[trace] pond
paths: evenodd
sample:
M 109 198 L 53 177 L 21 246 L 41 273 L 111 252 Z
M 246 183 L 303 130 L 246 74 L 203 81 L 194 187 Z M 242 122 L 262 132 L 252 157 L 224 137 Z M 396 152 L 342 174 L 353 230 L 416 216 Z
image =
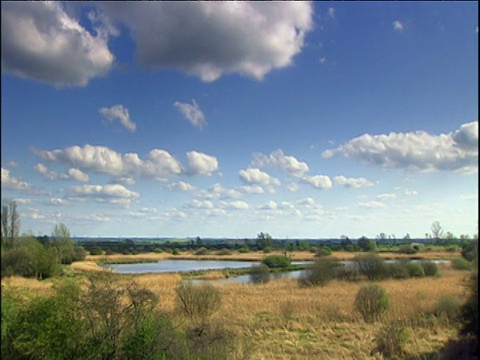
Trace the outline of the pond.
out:
M 241 261 L 219 260 L 161 260 L 156 262 L 146 263 L 118 264 L 108 264 L 103 266 L 111 269 L 120 274 L 164 273 L 183 272 L 187 272 L 201 270 L 220 270 L 227 269 L 250 268 L 248 267 L 259 265 L 260 261 Z M 298 278 L 304 271 L 293 271 L 271 274 L 271 279 L 284 278 Z M 243 283 L 250 282 L 250 275 L 243 275 L 224 279 L 214 280 L 217 282 L 222 282 L 231 281 Z M 450 260 L 432 260 L 438 264 L 449 264 Z M 292 264 L 309 264 L 313 262 L 307 261 L 305 262 L 292 262 Z M 342 261 L 340 262 L 348 266 L 352 261 Z M 394 262 L 398 260 L 387 260 L 385 262 Z M 412 262 L 419 262 L 422 260 L 412 260 Z M 189 280 L 195 282 L 204 280 Z

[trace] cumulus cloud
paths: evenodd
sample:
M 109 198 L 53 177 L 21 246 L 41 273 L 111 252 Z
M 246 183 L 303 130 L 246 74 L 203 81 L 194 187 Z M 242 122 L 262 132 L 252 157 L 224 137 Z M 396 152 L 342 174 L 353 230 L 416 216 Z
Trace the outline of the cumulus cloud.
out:
M 315 200 L 313 198 L 309 197 L 303 199 L 301 199 L 296 202 L 298 205 L 305 206 L 313 206 L 315 204 Z
M 329 176 L 323 175 L 317 175 L 315 176 L 306 176 L 302 178 L 302 181 L 312 186 L 317 189 L 328 189 L 332 187 L 332 182 Z
M 292 183 L 294 182 L 290 183 L 286 186 L 287 191 L 294 192 L 298 191 L 300 189 L 300 185 L 297 183 Z
M 161 181 L 165 181 L 170 175 L 177 175 L 182 172 L 181 165 L 171 154 L 164 150 L 157 149 L 151 150 L 143 160 L 135 153 L 131 153 L 121 154 L 103 146 L 98 146 L 86 145 L 82 147 L 78 146 L 74 146 L 63 149 L 48 151 L 32 149 L 33 153 L 46 161 L 71 165 L 83 171 L 92 171 L 99 174 L 104 174 L 110 176 L 114 179 L 131 179 L 136 176 Z
M 247 169 L 239 171 L 239 176 L 241 180 L 248 184 L 258 185 L 262 186 L 279 186 L 281 181 L 271 176 L 267 173 L 263 172 L 257 168 L 249 168 Z
M 310 170 L 307 164 L 298 160 L 292 156 L 286 156 L 280 148 L 270 154 L 269 156 L 259 153 L 255 154 L 252 163 L 252 167 L 262 168 L 269 167 L 275 168 L 280 170 L 284 172 L 289 175 L 296 177 L 301 177 Z
M 195 199 L 188 204 L 189 207 L 191 207 L 199 209 L 210 209 L 214 208 L 214 206 L 212 202 L 208 200 L 204 200 L 202 201 Z
M 380 194 L 375 197 L 376 199 L 381 200 L 388 200 L 395 199 L 397 198 L 396 194 L 390 193 L 383 193 L 385 194 Z
M 96 202 L 103 203 L 117 204 L 129 207 L 133 201 L 140 196 L 140 194 L 130 190 L 119 184 L 108 184 L 104 186 L 100 185 L 87 185 L 71 187 L 68 191 L 68 199 L 75 200 L 92 200 Z
M 386 207 L 385 203 L 378 201 L 371 201 L 369 202 L 361 202 L 358 204 L 360 207 L 369 208 L 382 208 Z
M 18 178 L 11 176 L 9 170 L 2 167 L 1 170 L 1 187 L 7 189 L 23 191 L 29 192 L 33 189 L 32 185 Z
M 333 179 L 335 183 L 341 186 L 343 186 L 347 188 L 356 188 L 369 187 L 375 185 L 374 183 L 362 177 L 358 178 L 347 178 L 344 176 L 335 176 Z
M 292 63 L 293 57 L 301 51 L 306 33 L 313 28 L 313 5 L 307 2 L 207 2 L 153 2 L 104 4 L 105 9 L 110 16 L 124 22 L 130 29 L 137 48 L 136 58 L 144 66 L 154 68 L 173 68 L 198 77 L 207 82 L 214 81 L 224 74 L 235 73 L 261 79 L 273 69 L 286 67 Z
M 277 209 L 278 206 L 276 202 L 272 200 L 271 200 L 266 203 L 262 205 L 259 206 L 258 209 L 263 210 L 273 210 Z
M 1 57 L 2 69 L 16 76 L 37 80 L 53 84 L 57 86 L 85 86 L 92 78 L 105 75 L 114 63 L 114 56 L 107 47 L 108 37 L 115 34 L 112 27 L 107 27 L 100 16 L 90 16 L 95 32 L 94 36 L 77 21 L 66 13 L 61 2 L 33 1 L 35 2 L 1 2 Z
M 365 134 L 351 140 L 345 144 L 334 149 L 325 150 L 322 155 L 325 159 L 335 155 L 339 155 L 383 168 L 399 168 L 417 172 L 440 171 L 449 171 L 470 172 L 478 170 L 478 121 L 462 125 L 455 133 L 432 135 L 422 131 L 406 133 L 394 133 L 378 135 Z
M 187 192 L 195 190 L 195 186 L 192 185 L 188 183 L 181 181 L 173 183 L 172 183 L 167 186 L 167 189 L 170 190 L 176 191 Z
M 229 201 L 231 202 L 224 201 L 220 201 L 220 205 L 225 208 L 241 210 L 248 209 L 249 207 L 248 203 L 244 202 L 246 201 L 237 200 L 235 201 Z
M 244 185 L 239 187 L 239 190 L 245 193 L 250 194 L 261 194 L 265 193 L 264 189 L 261 186 L 257 185 Z
M 104 107 L 99 110 L 99 113 L 104 116 L 108 123 L 112 123 L 115 121 L 119 121 L 121 125 L 122 125 L 130 131 L 135 133 L 136 129 L 136 124 L 130 120 L 130 116 L 129 112 L 127 108 L 121 105 L 115 105 L 109 108 Z
M 75 168 L 70 168 L 67 173 L 57 173 L 48 169 L 44 164 L 38 163 L 34 168 L 35 170 L 46 178 L 50 180 L 63 179 L 67 180 L 70 179 L 75 180 L 81 182 L 89 182 L 89 176 L 80 170 Z
M 192 104 L 178 102 L 178 101 L 174 103 L 174 106 L 181 112 L 185 119 L 189 121 L 193 126 L 199 128 L 201 131 L 207 124 L 204 113 L 201 110 L 199 106 L 193 98 L 192 100 Z
M 214 171 L 217 170 L 219 165 L 216 157 L 212 156 L 199 152 L 195 151 L 191 151 L 186 153 L 188 164 L 189 169 L 189 173 L 194 175 L 199 174 L 197 175 L 211 176 Z
M 404 30 L 404 26 L 402 22 L 398 20 L 394 20 L 396 21 L 392 22 L 392 26 L 394 30 L 400 32 Z
M 229 189 L 224 187 L 218 183 L 217 183 L 205 190 L 201 190 L 194 195 L 201 198 L 210 199 L 215 199 L 234 198 L 238 198 L 242 197 L 242 193 L 238 191 L 233 189 Z

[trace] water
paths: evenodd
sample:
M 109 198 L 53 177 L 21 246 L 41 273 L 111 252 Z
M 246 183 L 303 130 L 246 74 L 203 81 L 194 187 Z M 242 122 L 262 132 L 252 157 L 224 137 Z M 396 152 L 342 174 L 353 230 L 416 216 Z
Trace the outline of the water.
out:
M 152 263 L 115 264 L 103 265 L 106 267 L 112 269 L 116 272 L 122 274 L 162 273 L 185 272 L 200 270 L 217 270 L 230 268 L 231 269 L 251 267 L 251 266 L 260 264 L 260 262 L 234 261 L 213 260 L 162 260 Z

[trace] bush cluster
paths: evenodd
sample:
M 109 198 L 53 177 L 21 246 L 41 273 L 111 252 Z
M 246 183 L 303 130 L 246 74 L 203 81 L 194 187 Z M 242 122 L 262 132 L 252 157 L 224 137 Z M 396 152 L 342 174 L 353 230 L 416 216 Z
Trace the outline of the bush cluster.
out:
M 270 255 L 266 257 L 265 257 L 262 262 L 264 264 L 270 268 L 288 268 L 291 264 L 291 260 L 284 256 L 280 255 Z
M 372 323 L 380 319 L 386 312 L 390 306 L 390 301 L 388 293 L 383 287 L 377 284 L 370 284 L 361 288 L 357 294 L 355 301 L 355 309 L 362 315 L 363 319 L 367 322 Z

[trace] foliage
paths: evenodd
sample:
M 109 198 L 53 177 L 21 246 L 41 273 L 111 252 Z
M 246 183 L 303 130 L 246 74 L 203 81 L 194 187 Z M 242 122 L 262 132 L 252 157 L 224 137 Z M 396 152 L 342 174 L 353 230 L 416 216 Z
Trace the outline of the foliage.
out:
M 196 251 L 195 254 L 196 255 L 207 255 L 209 252 L 209 250 L 204 247 L 202 247 Z
M 300 276 L 299 280 L 299 284 L 308 286 L 317 285 L 323 286 L 330 282 L 331 280 L 335 278 L 337 269 L 343 266 L 338 259 L 331 257 L 321 257 L 314 262 L 308 269 L 304 271 L 302 276 Z
M 459 299 L 455 297 L 449 296 L 444 296 L 440 298 L 436 304 L 434 312 L 437 317 L 441 317 L 447 320 L 451 321 L 455 321 L 459 319 L 461 312 L 461 303 Z
M 222 256 L 227 255 L 231 255 L 232 253 L 229 249 L 225 248 L 224 248 L 220 250 L 215 254 Z
M 328 247 L 323 246 L 317 249 L 316 254 L 317 257 L 328 256 L 332 254 L 332 250 Z
M 471 261 L 475 258 L 478 257 L 478 240 L 474 240 L 476 241 L 472 241 L 468 242 L 462 249 L 461 252 L 462 258 L 463 256 L 466 260 Z
M 411 245 L 401 245 L 398 251 L 399 253 L 408 254 L 414 254 L 418 251 Z
M 263 283 L 270 281 L 270 268 L 266 265 L 262 263 L 263 264 L 261 264 L 257 266 L 252 266 L 249 273 L 249 278 L 251 282 L 256 284 Z
M 287 257 L 280 255 L 270 255 L 266 257 L 265 257 L 262 262 L 264 264 L 270 268 L 286 268 L 290 266 L 291 265 L 291 261 Z
M 414 262 L 408 262 L 406 266 L 407 269 L 410 276 L 411 277 L 424 277 L 425 275 L 424 266 L 423 268 L 422 264 Z
M 361 251 L 370 252 L 375 251 L 376 247 L 376 243 L 373 241 L 368 239 L 367 237 L 363 236 L 357 241 L 357 245 L 363 250 Z
M 271 246 L 272 241 L 272 237 L 267 233 L 264 233 L 262 232 L 257 235 L 256 243 L 258 250 L 262 250 L 266 248 Z
M 204 283 L 195 285 L 189 282 L 184 282 L 177 286 L 175 289 L 177 297 L 177 307 L 187 316 L 192 319 L 200 320 L 204 321 L 221 307 L 221 294 L 219 290 L 209 283 Z
M 13 248 L 20 232 L 20 215 L 17 210 L 17 203 L 12 199 L 3 199 L 2 197 L 0 225 L 1 229 L 1 247 L 4 248 L 9 249 Z
M 458 257 L 453 259 L 452 258 L 451 263 L 452 267 L 457 270 L 470 270 L 471 268 L 472 267 L 470 262 L 464 258 L 460 257 Z
M 390 307 L 390 301 L 388 293 L 383 287 L 377 284 L 370 284 L 361 288 L 358 292 L 355 299 L 355 308 L 362 316 L 365 321 L 371 323 L 376 321 L 380 319 Z
M 390 263 L 385 263 L 385 269 L 387 274 L 388 272 L 388 276 L 393 278 L 396 279 L 404 279 L 410 277 L 409 271 L 408 270 L 404 263 L 397 262 L 394 262 Z
M 353 260 L 357 267 L 360 273 L 365 276 L 369 280 L 379 280 L 387 277 L 386 267 L 383 259 L 379 255 L 375 254 L 360 254 L 355 256 Z
M 386 359 L 404 359 L 405 350 L 404 350 L 407 340 L 408 342 L 409 335 L 405 327 L 398 323 L 394 323 L 385 325 L 381 328 L 375 340 L 376 342 L 376 347 L 373 351 L 379 353 Z
M 425 276 L 438 276 L 439 274 L 439 270 L 438 266 L 435 262 L 431 261 L 422 261 L 421 264 L 423 268 Z

